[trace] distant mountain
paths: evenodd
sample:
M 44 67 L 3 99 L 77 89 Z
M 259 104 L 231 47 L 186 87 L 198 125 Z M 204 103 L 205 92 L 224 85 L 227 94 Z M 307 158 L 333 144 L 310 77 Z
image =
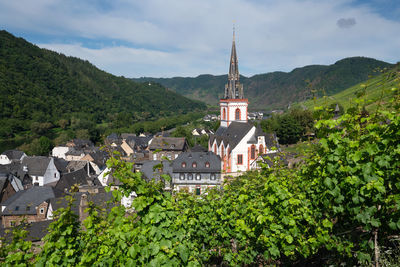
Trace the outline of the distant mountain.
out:
M 313 65 L 297 68 L 288 73 L 284 72 L 275 72 L 256 75 L 249 78 L 241 76 L 241 82 L 243 83 L 245 95 L 250 100 L 250 108 L 257 109 L 268 109 L 284 107 L 292 102 L 298 102 L 309 98 L 312 94 L 311 90 L 316 90 L 319 95 L 325 94 L 330 95 L 336 93 L 362 81 L 367 79 L 369 75 L 375 75 L 374 70 L 378 68 L 382 69 L 394 66 L 388 63 L 370 58 L 362 57 L 352 57 L 343 59 L 331 65 Z M 224 94 L 224 87 L 227 81 L 227 75 L 214 76 L 212 75 L 201 75 L 195 78 L 185 78 L 181 77 L 167 78 L 154 78 L 144 77 L 133 80 L 142 82 L 149 81 L 157 82 L 181 94 L 190 98 L 203 101 L 210 104 L 217 104 L 219 98 Z
M 107 121 L 122 115 L 130 117 L 132 122 L 146 119 L 151 119 L 206 109 L 206 104 L 191 100 L 156 83 L 148 84 L 139 83 L 123 77 L 117 77 L 98 69 L 87 61 L 39 48 L 21 38 L 17 38 L 3 30 L 0 34 L 0 137 L 11 137 L 19 132 L 30 129 L 30 125 L 34 122 L 55 124 L 60 119 L 73 120 L 76 124 L 84 119 L 96 123 Z

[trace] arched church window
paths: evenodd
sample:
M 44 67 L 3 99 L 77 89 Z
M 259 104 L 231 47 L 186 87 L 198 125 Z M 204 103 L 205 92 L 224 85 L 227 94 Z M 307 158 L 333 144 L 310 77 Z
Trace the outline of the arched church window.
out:
M 223 120 L 226 120 L 226 110 L 227 109 L 223 108 L 223 112 L 222 117 Z
M 224 156 L 224 148 L 225 147 L 221 146 L 221 157 L 223 160 Z
M 235 112 L 235 120 L 240 120 L 240 114 L 241 116 L 240 112 L 241 113 L 239 108 L 237 108 Z
M 263 154 L 264 152 L 264 148 L 262 144 L 260 144 L 259 149 L 259 154 Z
M 215 143 L 214 146 L 214 153 L 217 154 L 217 147 Z
M 251 148 L 251 156 L 250 154 L 251 159 L 255 159 L 256 148 L 255 145 L 252 145 Z

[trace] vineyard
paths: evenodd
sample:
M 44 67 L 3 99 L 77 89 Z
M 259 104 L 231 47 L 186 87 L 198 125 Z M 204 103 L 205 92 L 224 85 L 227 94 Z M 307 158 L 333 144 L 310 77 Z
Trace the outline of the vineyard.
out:
M 377 106 L 374 111 L 366 112 L 362 100 L 336 120 L 322 119 L 316 123 L 319 142 L 313 145 L 295 169 L 289 169 L 278 161 L 272 169 L 266 165 L 258 172 L 248 172 L 224 185 L 222 189 L 215 189 L 200 197 L 182 192 L 174 194 L 163 191 L 162 183 L 148 182 L 141 178 L 141 174 L 131 172 L 132 164 L 123 162 L 113 157 L 107 164 L 113 171 L 113 175 L 123 183 L 119 190 L 112 191 L 115 202 L 119 202 L 122 196 L 134 191 L 137 195 L 133 202 L 134 212 L 127 215 L 124 206 L 115 206 L 109 209 L 101 209 L 92 205 L 87 210 L 88 216 L 81 225 L 71 209 L 73 201 L 71 196 L 70 206 L 59 211 L 41 247 L 35 247 L 29 242 L 24 240 L 25 231 L 18 227 L 14 229 L 14 238 L 9 243 L 3 240 L 0 251 L 0 260 L 3 266 L 47 265 L 52 266 L 134 266 L 138 265 L 155 266 L 221 266 L 280 265 L 284 266 L 359 265 L 378 264 L 387 250 L 399 245 L 400 221 L 400 102 L 398 89 L 394 88 L 385 107 Z M 164 174 L 165 181 L 170 178 Z

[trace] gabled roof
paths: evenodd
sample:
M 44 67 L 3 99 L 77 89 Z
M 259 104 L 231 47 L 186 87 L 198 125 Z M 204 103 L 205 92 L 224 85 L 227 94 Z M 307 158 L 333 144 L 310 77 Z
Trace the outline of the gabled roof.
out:
M 66 159 L 58 158 L 52 158 L 54 159 L 54 163 L 57 169 L 60 173 L 64 173 L 67 172 L 67 167 L 69 163 L 69 161 L 64 160 Z
M 244 137 L 254 126 L 254 125 L 248 122 L 244 123 L 242 122 L 238 122 L 234 121 L 227 127 L 220 127 L 217 131 L 215 135 L 211 135 L 210 137 L 210 141 L 211 145 L 216 139 L 218 147 L 223 141 L 225 145 L 225 147 L 229 144 L 231 150 L 233 150 L 237 145 Z
M 9 160 L 20 160 L 23 155 L 24 155 L 26 154 L 22 151 L 16 150 L 7 150 L 2 153 L 2 155 L 6 155 L 7 156 Z
M 221 158 L 214 153 L 209 151 L 210 152 L 185 152 L 180 154 L 173 162 L 173 172 L 189 172 L 200 173 L 221 172 Z M 206 163 L 208 163 L 210 167 L 206 167 Z M 195 168 L 193 165 L 195 162 Z
M 1 214 L 4 215 L 17 215 L 32 214 L 36 214 L 37 212 L 35 208 L 40 204 L 52 198 L 58 197 L 62 195 L 62 192 L 54 188 L 47 186 L 34 186 L 26 190 L 19 191 L 4 202 L 0 205 L 7 206 Z
M 192 152 L 205 152 L 208 150 L 202 146 L 198 144 L 196 145 L 189 150 Z
M 66 143 L 67 146 L 72 147 L 82 148 L 87 147 L 91 147 L 93 146 L 93 142 L 89 140 L 79 139 L 72 139 Z
M 69 190 L 72 186 L 76 184 L 79 185 L 86 185 L 87 183 L 87 177 L 88 177 L 87 173 L 85 169 L 80 169 L 78 170 L 70 173 L 66 173 L 62 175 L 60 179 L 57 183 L 55 187 L 57 189 L 61 191 L 65 191 L 65 189 Z
M 182 137 L 154 137 L 152 140 L 150 146 L 149 144 L 149 149 L 152 150 L 160 149 L 163 150 L 182 151 L 185 149 L 186 143 L 186 138 Z
M 38 156 L 31 156 L 33 157 L 26 156 L 28 157 L 24 157 L 21 164 L 24 169 L 25 165 L 28 169 L 27 171 L 29 175 L 42 176 L 44 175 L 48 167 L 51 160 L 52 159 L 48 157 Z

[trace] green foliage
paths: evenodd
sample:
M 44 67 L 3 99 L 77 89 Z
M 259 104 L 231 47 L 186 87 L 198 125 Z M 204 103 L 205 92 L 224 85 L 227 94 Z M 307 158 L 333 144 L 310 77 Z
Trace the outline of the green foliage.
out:
M 281 115 L 275 115 L 265 120 L 261 121 L 261 126 L 265 132 L 275 132 L 279 139 L 279 144 L 294 144 L 298 142 L 307 132 L 313 131 L 313 127 L 314 123 L 313 115 L 310 111 L 306 110 L 302 110 L 297 108 L 293 108 L 288 112 Z
M 0 240 L 1 243 L 0 248 L 0 261 L 2 264 L 2 266 L 29 266 L 33 260 L 33 256 L 34 256 L 32 248 L 32 244 L 30 241 L 26 241 L 27 233 L 22 224 L 14 228 L 13 228 L 11 236 L 12 238 L 10 242 L 2 238 Z M 10 230 L 6 230 L 6 234 L 7 232 Z

